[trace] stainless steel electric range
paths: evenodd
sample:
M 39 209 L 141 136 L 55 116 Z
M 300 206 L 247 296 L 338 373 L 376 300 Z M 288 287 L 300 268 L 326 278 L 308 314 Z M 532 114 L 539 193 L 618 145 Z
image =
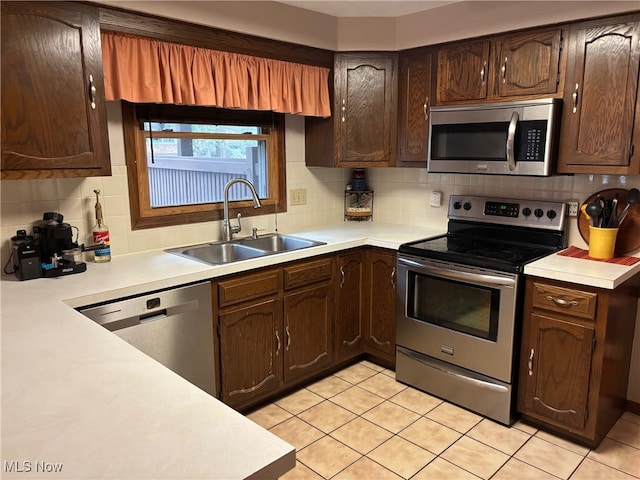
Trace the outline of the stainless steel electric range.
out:
M 514 422 L 516 386 L 516 359 L 518 355 L 524 286 L 523 273 L 524 265 L 567 246 L 565 230 L 566 204 L 559 202 L 452 195 L 449 202 L 447 234 L 405 244 L 399 248 L 398 265 L 396 337 L 396 379 L 400 381 L 507 425 Z

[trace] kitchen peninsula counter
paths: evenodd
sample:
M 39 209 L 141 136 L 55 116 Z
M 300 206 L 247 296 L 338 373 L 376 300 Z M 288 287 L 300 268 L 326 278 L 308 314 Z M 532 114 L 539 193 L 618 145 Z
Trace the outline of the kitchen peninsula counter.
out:
M 13 276 L 3 276 L 1 284 L 2 344 L 2 478 L 111 478 L 118 479 L 161 478 L 262 479 L 277 478 L 295 466 L 295 448 L 288 444 L 191 384 L 110 332 L 75 311 L 77 307 L 206 280 L 246 270 L 367 245 L 395 249 L 402 243 L 444 233 L 443 229 L 362 223 L 347 223 L 298 231 L 291 234 L 326 242 L 326 245 L 219 266 L 211 266 L 158 250 L 114 257 L 108 264 L 88 264 L 87 272 L 69 276 L 20 282 Z

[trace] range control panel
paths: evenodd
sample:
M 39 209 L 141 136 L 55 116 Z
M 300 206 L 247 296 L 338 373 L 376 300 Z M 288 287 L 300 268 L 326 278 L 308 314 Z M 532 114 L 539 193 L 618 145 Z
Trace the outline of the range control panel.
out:
M 448 219 L 474 221 L 486 223 L 492 223 L 525 227 L 558 230 L 563 230 L 565 221 L 567 206 L 564 202 L 553 202 L 537 200 L 525 200 L 459 195 L 450 195 Z

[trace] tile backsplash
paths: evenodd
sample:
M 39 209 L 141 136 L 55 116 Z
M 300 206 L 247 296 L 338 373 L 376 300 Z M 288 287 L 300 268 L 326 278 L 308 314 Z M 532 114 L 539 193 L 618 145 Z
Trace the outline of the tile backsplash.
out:
M 109 109 L 109 133 L 113 169 L 112 176 L 72 179 L 19 180 L 0 182 L 1 206 L 0 229 L 3 265 L 7 261 L 10 237 L 19 229 L 25 229 L 31 234 L 33 222 L 41 219 L 44 211 L 56 211 L 64 215 L 64 221 L 79 228 L 79 243 L 88 243 L 94 220 L 95 189 L 100 189 L 105 221 L 110 230 L 113 256 L 220 239 L 220 222 L 216 221 L 180 226 L 132 231 L 129 213 L 129 201 L 119 104 L 110 104 Z M 366 170 L 368 186 L 375 191 L 373 221 L 383 223 L 445 227 L 449 194 L 474 194 L 509 197 L 550 199 L 563 201 L 573 199 L 582 202 L 594 192 L 609 188 L 628 188 L 640 186 L 640 176 L 581 175 L 540 178 L 467 175 L 427 174 L 426 169 L 382 168 Z M 243 227 L 247 233 L 254 227 L 268 231 L 290 232 L 302 227 L 343 222 L 344 189 L 351 176 L 350 169 L 306 168 L 304 161 L 304 118 L 295 116 L 286 116 L 287 191 L 304 187 L 307 191 L 307 204 L 303 206 L 288 206 L 287 212 L 244 218 Z M 570 243 L 585 248 L 574 218 L 570 218 Z M 429 207 L 429 195 L 434 190 L 442 192 L 442 207 Z

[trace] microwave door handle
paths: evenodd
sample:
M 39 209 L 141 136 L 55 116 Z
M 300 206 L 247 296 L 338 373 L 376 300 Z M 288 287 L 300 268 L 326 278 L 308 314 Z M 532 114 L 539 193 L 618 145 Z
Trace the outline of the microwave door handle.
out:
M 513 111 L 508 128 L 508 133 L 505 147 L 507 160 L 510 172 L 511 171 L 515 170 L 516 166 L 514 150 L 515 138 L 517 124 L 519 120 L 519 115 L 517 111 Z

